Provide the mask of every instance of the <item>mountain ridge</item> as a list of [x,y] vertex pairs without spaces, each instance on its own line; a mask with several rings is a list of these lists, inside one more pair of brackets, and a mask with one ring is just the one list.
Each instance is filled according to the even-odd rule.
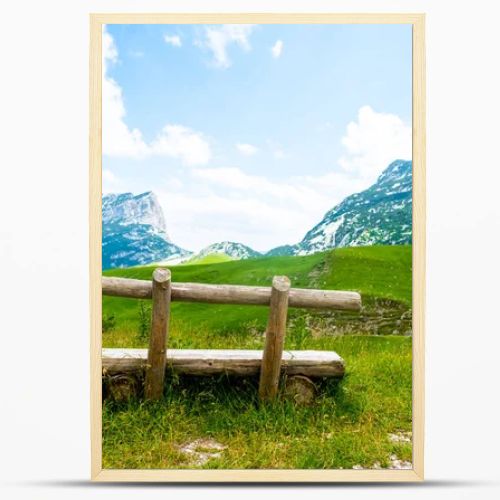
[[266,255],[306,255],[334,248],[340,248],[350,246],[366,246],[378,244],[391,245],[409,244],[412,240],[412,162],[405,160],[395,160],[381,173],[374,184],[365,190],[351,195],[346,198],[327,212],[319,223],[309,230],[301,241],[294,245],[284,245],[270,250]]
[[264,255],[250,247],[239,242],[225,241],[221,242],[217,242],[209,245],[196,254],[195,258],[202,258],[211,254],[224,254],[236,260],[260,257]]
[[149,264],[156,262],[184,262],[191,258],[201,259],[211,254],[222,254],[236,260],[270,256],[307,255],[331,249],[351,246],[388,245],[408,244],[412,242],[412,161],[395,160],[381,173],[374,184],[361,192],[352,194],[326,212],[321,221],[309,230],[300,242],[276,247],[263,254],[244,244],[232,241],[214,242],[195,254],[176,245],[170,239],[164,214],[155,194],[151,191],[135,195],[131,193],[111,194],[103,196],[103,237],[102,241],[103,269]]
[[191,253],[173,243],[168,235],[166,221],[161,207],[156,196],[153,192],[149,191],[135,196],[131,193],[109,194],[103,196],[102,203],[102,268],[107,269],[140,265],[175,257],[182,257]]

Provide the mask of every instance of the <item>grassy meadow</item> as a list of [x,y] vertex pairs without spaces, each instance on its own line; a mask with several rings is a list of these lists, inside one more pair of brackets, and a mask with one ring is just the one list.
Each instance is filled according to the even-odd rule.
[[[346,376],[340,381],[331,379],[318,382],[320,395],[311,407],[297,407],[283,399],[262,408],[257,401],[257,380],[249,378],[208,377],[168,377],[164,400],[156,403],[137,401],[120,404],[105,400],[103,407],[103,466],[107,468],[318,468],[387,467],[396,459],[411,461],[411,444],[407,438],[411,429],[411,246],[375,246],[343,249],[301,257],[273,257],[229,262],[217,256],[207,256],[201,261],[170,267],[173,281],[269,286],[274,275],[288,275],[294,287],[360,291],[364,306],[360,313],[290,309],[285,349],[333,350],[346,360]],[[262,349],[268,311],[267,307],[177,303],[173,302],[168,346],[174,348]],[[150,302],[103,296],[103,347],[148,347]],[[109,270],[104,275],[150,280],[154,266]],[[186,444],[211,439],[221,448],[210,453],[210,441],[200,444],[197,453],[185,453]],[[195,461],[205,452],[205,460]]]

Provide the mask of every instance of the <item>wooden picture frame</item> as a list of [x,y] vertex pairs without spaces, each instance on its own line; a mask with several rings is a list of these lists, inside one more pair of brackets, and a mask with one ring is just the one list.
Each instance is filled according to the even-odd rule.
[[[91,479],[97,481],[154,481],[177,482],[381,482],[423,481],[424,476],[424,338],[425,302],[425,77],[424,14],[238,14],[127,14],[90,14],[90,190],[90,210],[89,214],[90,236],[90,300],[91,424]],[[102,196],[101,181],[102,150],[101,131],[102,56],[101,49],[103,24],[222,24],[226,23],[291,24],[412,24],[413,34],[413,261],[413,470],[183,470],[120,470],[102,469],[102,424],[101,303],[101,235],[102,227],[101,200]]]

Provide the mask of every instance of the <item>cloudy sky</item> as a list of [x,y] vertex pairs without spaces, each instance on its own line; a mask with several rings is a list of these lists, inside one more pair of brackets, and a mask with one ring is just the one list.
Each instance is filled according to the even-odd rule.
[[175,243],[194,252],[215,241],[238,241],[262,252],[279,245],[296,243],[326,212],[346,196],[369,186],[393,159],[411,159],[411,25],[108,25],[103,31],[103,193],[155,191],[163,207],[170,236]]

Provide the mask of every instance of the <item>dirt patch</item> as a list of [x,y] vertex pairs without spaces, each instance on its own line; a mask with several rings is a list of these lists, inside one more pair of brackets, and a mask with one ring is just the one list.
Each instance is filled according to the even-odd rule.
[[390,456],[391,465],[387,468],[395,470],[406,469],[412,469],[412,463],[408,461],[401,460],[394,454]]
[[324,275],[328,274],[331,268],[331,264],[329,259],[323,259],[320,263],[313,267],[313,269],[309,272],[307,276],[309,281],[309,287],[314,288],[322,288],[323,281],[322,278]]
[[[411,462],[407,461],[401,460],[394,454],[389,456],[390,464],[386,469],[393,470],[399,470],[412,469],[413,467]],[[371,467],[366,468],[360,465],[354,465],[351,469],[358,470],[380,470],[384,469],[379,462],[375,462]]]
[[394,443],[411,443],[412,441],[412,432],[398,432],[394,433],[390,433],[388,436],[390,441]]
[[396,301],[385,299],[376,299],[364,305],[360,312],[323,310],[319,311],[298,311],[290,314],[289,327],[304,326],[311,336],[315,338],[326,336],[338,336],[354,334],[377,335],[399,335],[412,336],[412,310],[404,304]]
[[178,446],[178,450],[183,454],[184,454],[189,461],[191,465],[200,466],[204,466],[210,459],[219,458],[222,456],[222,452],[228,447],[212,439],[208,438],[208,439],[201,438]]

